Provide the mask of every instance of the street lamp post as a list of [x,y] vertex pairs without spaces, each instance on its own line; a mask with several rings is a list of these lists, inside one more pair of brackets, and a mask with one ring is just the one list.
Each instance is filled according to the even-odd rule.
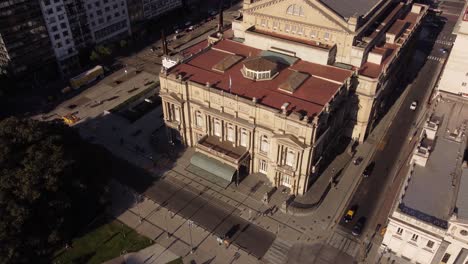
[[166,227],[167,238],[169,238],[171,236],[169,232],[169,226],[167,218],[167,213],[168,215],[169,211],[166,211],[165,217]]
[[192,220],[188,220],[189,231],[190,239],[190,245],[191,249],[190,250],[190,254],[193,254],[193,250],[194,252],[193,248],[192,233],[192,228],[193,222]]

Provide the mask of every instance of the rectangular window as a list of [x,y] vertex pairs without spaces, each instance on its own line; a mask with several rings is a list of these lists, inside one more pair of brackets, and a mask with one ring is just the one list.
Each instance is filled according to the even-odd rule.
[[222,136],[221,123],[219,120],[215,120],[214,125],[214,132],[215,136],[221,137]]
[[234,128],[230,127],[228,127],[227,132],[227,140],[231,142],[234,142],[235,141],[235,137]]
[[330,36],[331,35],[327,32],[324,33],[324,38],[325,40],[329,40]]
[[273,28],[275,31],[278,27],[279,23],[276,21],[274,21],[273,24]]
[[297,26],[295,25],[293,25],[291,29],[292,34],[293,33],[296,33],[297,31]]
[[465,87],[467,86],[467,83],[466,82],[462,82],[462,86]]
[[266,27],[267,25],[266,20],[265,19],[261,19],[261,26]]
[[300,35],[303,35],[304,34],[304,30],[302,26],[299,26],[298,29],[297,33]]
[[310,35],[311,38],[316,38],[317,34],[318,33],[314,30],[311,30]]
[[65,31],[61,34],[63,34],[63,36],[69,36],[69,32],[67,31]]
[[292,150],[288,150],[286,154],[286,165],[292,167],[294,166],[295,155],[293,151]]
[[411,240],[415,242],[416,242],[418,238],[418,235],[417,234],[413,234]]
[[175,106],[173,106],[173,111],[174,119],[175,121],[180,122],[180,115],[179,108]]
[[62,29],[65,29],[67,27],[66,23],[61,23],[60,25]]
[[60,39],[60,35],[59,34],[55,34],[54,37],[55,40],[59,40]]
[[203,124],[203,119],[201,115],[202,114],[198,112],[197,114],[196,112],[196,121],[195,119],[196,123],[196,126],[201,127]]
[[398,228],[397,230],[397,234],[400,235],[402,235],[403,231],[403,229],[402,228]]
[[56,26],[54,26],[51,28],[52,32],[56,32],[58,29],[58,27]]
[[289,187],[291,186],[290,177],[289,175],[283,174],[282,177],[282,185],[287,186],[285,187]]
[[426,247],[431,248],[433,248],[434,244],[434,242],[430,240],[427,242],[427,243]]
[[445,254],[442,259],[441,262],[442,263],[447,263],[451,256],[449,253],[445,253]]
[[267,161],[265,160],[259,160],[259,172],[265,174],[267,173],[268,165],[267,166]]
[[50,14],[48,15],[53,14],[53,10],[52,9],[48,9],[47,12],[47,14]]
[[290,32],[290,25],[289,24],[285,24],[285,30],[286,32]]

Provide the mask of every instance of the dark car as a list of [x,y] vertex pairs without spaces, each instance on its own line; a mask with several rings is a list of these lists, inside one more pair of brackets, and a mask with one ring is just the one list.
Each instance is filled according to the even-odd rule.
[[362,156],[358,156],[357,158],[353,160],[353,164],[355,165],[359,165],[363,160],[363,157]]
[[358,208],[358,206],[357,205],[353,205],[352,207],[348,209],[348,210],[343,218],[344,222],[347,223],[351,222],[355,215]]
[[366,178],[367,177],[369,177],[373,170],[375,165],[375,162],[371,162],[371,164],[370,162],[364,170],[362,174],[362,176]]
[[362,232],[364,226],[366,222],[366,218],[365,217],[361,217],[354,226],[352,231],[352,235],[357,236],[359,236]]

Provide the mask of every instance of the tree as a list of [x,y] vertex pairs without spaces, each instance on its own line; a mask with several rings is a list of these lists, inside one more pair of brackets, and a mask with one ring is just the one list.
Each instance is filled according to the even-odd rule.
[[93,50],[91,53],[90,58],[91,61],[96,61],[100,60],[100,56],[97,52]]
[[44,263],[49,262],[51,254],[66,243],[84,224],[90,221],[102,207],[102,196],[107,182],[99,156],[93,146],[83,143],[78,134],[72,129],[58,122],[47,123],[26,119],[8,118],[0,122],[0,245],[0,263]]

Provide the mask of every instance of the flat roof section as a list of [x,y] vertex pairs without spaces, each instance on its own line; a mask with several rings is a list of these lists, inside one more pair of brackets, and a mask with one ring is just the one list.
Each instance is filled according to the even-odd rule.
[[362,16],[366,15],[368,13],[373,10],[374,6],[375,6],[380,2],[385,0],[351,0],[353,1],[347,0],[319,0],[340,15],[345,18],[353,17],[353,15]]
[[[463,104],[463,102],[441,100],[438,104],[435,111],[435,115],[442,117],[441,124],[437,132],[433,150],[430,154],[429,158],[425,167],[416,165],[403,198],[400,206],[401,212],[414,216],[423,221],[446,228],[443,223],[448,221],[452,214],[456,199],[457,187],[456,185],[461,173],[460,169],[461,163],[460,152],[462,156],[466,145],[466,139],[460,140],[455,139],[452,135],[453,131],[456,127],[462,127],[463,124],[468,121],[468,105]],[[464,205],[468,205],[468,201],[464,201]]]

